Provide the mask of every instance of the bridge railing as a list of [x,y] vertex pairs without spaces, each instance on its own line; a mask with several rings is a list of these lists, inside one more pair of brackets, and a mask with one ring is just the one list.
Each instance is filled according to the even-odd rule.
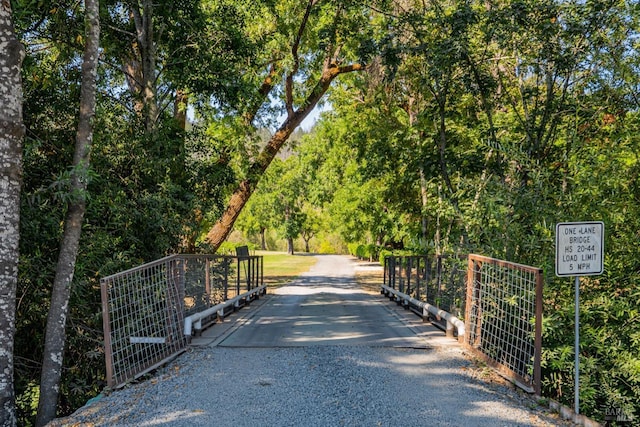
[[[426,302],[460,319],[464,317],[466,299],[465,294],[466,290],[467,256],[437,255],[417,255],[415,256],[391,256],[385,258],[385,263],[383,283],[391,288],[406,294],[420,301]],[[432,320],[442,328],[446,328],[446,320],[440,316],[433,316]]]
[[469,255],[466,300],[465,329],[466,329],[465,344],[471,348],[489,364],[516,382],[522,389],[541,395],[541,364],[543,295],[543,269],[476,255]]
[[[154,369],[185,349],[188,343],[184,331],[185,319],[194,316],[231,299],[235,299],[236,304],[229,307],[231,311],[243,303],[240,299],[247,291],[264,286],[262,257],[254,256],[180,255],[174,255],[103,278],[101,284],[107,384],[110,388],[118,387]],[[200,320],[205,326],[216,321],[222,313],[218,311]]]
[[541,372],[540,367],[543,275],[541,269],[472,254],[464,258],[440,256],[394,256],[385,258],[384,281],[382,292],[415,311],[424,318],[429,317],[436,325],[440,325],[451,335],[457,330],[459,340],[487,363],[528,391],[540,394]]

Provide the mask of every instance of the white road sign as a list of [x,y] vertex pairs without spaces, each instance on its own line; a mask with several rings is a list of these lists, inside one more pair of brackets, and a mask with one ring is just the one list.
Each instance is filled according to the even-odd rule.
[[556,226],[556,276],[581,276],[602,274],[603,270],[604,228],[604,222],[576,222],[558,223]]

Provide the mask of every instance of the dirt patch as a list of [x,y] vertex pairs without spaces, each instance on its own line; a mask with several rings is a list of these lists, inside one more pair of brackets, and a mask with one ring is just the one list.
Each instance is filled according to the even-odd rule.
[[354,268],[355,272],[355,279],[358,286],[367,292],[373,294],[379,294],[384,277],[383,268],[378,262],[360,261],[356,259]]

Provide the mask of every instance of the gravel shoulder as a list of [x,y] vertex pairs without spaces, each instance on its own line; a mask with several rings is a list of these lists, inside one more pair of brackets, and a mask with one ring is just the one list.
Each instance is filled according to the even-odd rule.
[[[142,381],[111,393],[80,409],[71,416],[54,420],[49,426],[380,426],[542,426],[571,425],[541,406],[530,396],[520,391],[468,356],[461,346],[414,315],[388,302],[384,305],[428,344],[420,348],[409,348],[366,345],[309,345],[278,347],[218,346],[239,328],[249,328],[262,310],[279,301],[278,295],[271,295],[232,316],[226,323],[212,327],[200,343]],[[342,274],[346,283],[353,283],[353,259],[340,256],[329,263],[318,263],[306,279],[317,280],[325,274],[333,285]],[[374,301],[385,300],[381,296],[367,295]]]

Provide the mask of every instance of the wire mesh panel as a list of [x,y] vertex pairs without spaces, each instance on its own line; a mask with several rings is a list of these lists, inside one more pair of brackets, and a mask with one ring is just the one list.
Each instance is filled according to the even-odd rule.
[[105,333],[105,352],[107,360],[107,382],[110,387],[118,386],[142,373],[146,372],[163,362],[167,358],[183,350],[186,344],[183,333],[184,305],[184,272],[177,258],[169,257],[161,260],[102,279],[101,284],[103,308],[103,321]]
[[[467,256],[441,255],[437,255],[432,262],[434,266],[431,270],[431,275],[426,283],[427,289],[423,300],[455,316],[460,319],[464,319],[466,299],[467,261]],[[445,319],[433,319],[444,328],[446,324]]]
[[465,343],[482,355],[485,360],[505,374],[511,377],[524,388],[533,392],[540,393],[540,372],[542,293],[543,278],[541,269],[476,255],[469,255],[465,323]]
[[181,255],[177,261],[179,264],[184,275],[185,311],[186,316],[202,311],[225,300],[228,293],[228,278],[234,261],[234,257],[205,255]]
[[[101,279],[107,383],[111,387],[117,387],[155,368],[186,348],[187,343],[184,334],[184,318],[232,298],[246,290],[250,290],[264,284],[262,257],[252,256],[242,260],[238,257],[207,255],[175,255]],[[205,319],[204,323],[216,321]]]

